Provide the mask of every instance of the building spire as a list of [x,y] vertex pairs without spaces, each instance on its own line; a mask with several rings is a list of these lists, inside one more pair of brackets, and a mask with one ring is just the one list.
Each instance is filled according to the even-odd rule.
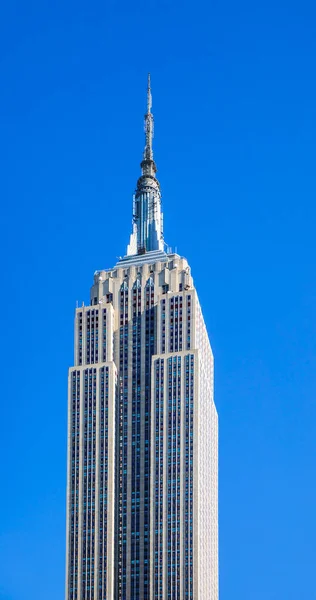
[[143,254],[147,252],[160,250],[163,251],[164,247],[161,205],[161,195],[159,182],[156,178],[157,167],[154,161],[152,144],[154,132],[154,118],[151,111],[152,107],[151,80],[150,75],[148,73],[147,88],[147,111],[144,119],[145,141],[145,147],[141,164],[141,175],[137,182],[137,186],[134,198],[133,215],[133,230],[127,252],[128,255]]
[[147,90],[147,111],[144,118],[145,142],[145,147],[143,155],[143,160],[141,164],[143,176],[148,174],[154,175],[157,170],[153,157],[153,150],[152,146],[154,134],[154,119],[153,115],[151,111],[152,105],[151,82],[150,73],[148,73]]
[[147,113],[150,113],[151,111],[152,104],[151,87],[151,82],[150,73],[148,73],[148,77],[147,94]]
[[145,141],[144,160],[153,160],[153,156],[152,143],[154,131],[154,123],[153,116],[151,112],[152,105],[151,84],[150,73],[148,73],[147,96],[147,112],[145,115],[144,130],[145,128]]

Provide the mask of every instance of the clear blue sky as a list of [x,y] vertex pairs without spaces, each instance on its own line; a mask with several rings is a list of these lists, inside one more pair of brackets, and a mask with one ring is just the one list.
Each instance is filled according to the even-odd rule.
[[118,2],[114,0],[89,2],[67,0],[52,2],[10,0],[1,7],[0,24],[1,303],[1,391],[0,600],[60,600],[64,591],[67,368],[73,363],[73,318],[76,301],[88,300],[94,270],[111,267],[124,252],[130,233],[132,202],[143,146],[143,122],[147,70],[152,73],[155,132],[154,148],[163,194],[166,240],[190,261],[210,334],[216,365],[216,399],[220,420],[220,600],[312,600],[316,598],[315,579],[316,549],[316,371],[315,264],[316,16],[315,2],[224,0]]

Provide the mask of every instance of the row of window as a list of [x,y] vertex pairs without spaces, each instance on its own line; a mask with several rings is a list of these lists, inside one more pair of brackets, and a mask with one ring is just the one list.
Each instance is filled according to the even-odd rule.
[[[68,596],[69,600],[78,600],[78,551],[79,505],[78,491],[79,469],[82,468],[83,480],[83,496],[81,530],[81,594],[83,598],[94,598],[95,563],[96,525],[96,499],[95,495],[96,485],[96,397],[95,393],[96,385],[96,369],[88,369],[83,373],[86,384],[83,391],[84,395],[83,399],[85,410],[83,415],[86,434],[83,440],[83,461],[81,467],[79,440],[80,430],[79,426],[80,418],[80,371],[73,371],[72,376],[72,429],[75,425],[75,436],[71,451],[71,458],[72,469],[70,482],[71,488],[76,490],[69,515],[70,529],[69,536],[69,592]],[[99,401],[100,411],[100,440],[99,498],[98,548],[99,552],[98,577],[98,587],[97,594],[98,600],[104,600],[106,596],[107,573],[106,569],[107,551],[107,518],[108,476],[107,472],[108,456],[108,397],[109,379],[108,368],[104,367],[100,371]]]
[[[154,600],[164,600],[166,596],[173,600],[180,600],[180,564],[184,563],[184,598],[193,599],[193,426],[194,410],[193,406],[194,392],[194,355],[187,355],[182,366],[181,357],[177,356],[168,358],[166,362],[167,370],[167,388],[165,387],[164,360],[158,358],[155,362],[155,484],[154,492],[155,502],[155,532],[154,547],[155,551],[154,566]],[[180,488],[182,464],[179,459],[184,452],[184,469],[182,477],[185,486],[183,516],[180,515],[180,499],[182,492]],[[185,398],[181,398],[181,381],[183,374],[185,378]],[[164,438],[167,434],[167,445],[166,464],[164,464]],[[168,401],[167,422],[164,421],[164,403]],[[183,418],[185,423],[184,438],[182,438],[181,425]],[[163,508],[164,502],[167,508],[167,514],[163,515]],[[163,483],[166,476],[167,486],[164,490]],[[167,400],[164,395],[165,388],[167,392]],[[184,415],[181,414],[184,401]],[[167,581],[167,589],[163,587]],[[164,541],[164,531],[167,537]],[[185,444],[181,450],[181,443]]]

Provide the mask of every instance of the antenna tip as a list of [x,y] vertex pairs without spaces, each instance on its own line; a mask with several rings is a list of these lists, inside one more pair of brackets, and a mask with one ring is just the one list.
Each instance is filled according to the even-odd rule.
[[148,78],[147,95],[147,114],[149,114],[151,110],[152,105],[151,88],[151,84],[150,73],[148,73]]

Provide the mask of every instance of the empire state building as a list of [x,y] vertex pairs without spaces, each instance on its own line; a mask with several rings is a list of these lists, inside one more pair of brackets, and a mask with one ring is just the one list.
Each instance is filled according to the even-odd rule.
[[167,250],[164,241],[160,186],[156,176],[157,170],[153,155],[153,124],[151,88],[148,77],[147,108],[145,119],[145,147],[134,199],[132,232],[126,254],[113,268],[96,271],[90,293],[90,305],[75,309],[75,365],[69,369],[68,400],[68,462],[67,507],[66,600],[218,600],[218,433],[217,414],[213,397],[213,356],[201,309],[187,259]]

